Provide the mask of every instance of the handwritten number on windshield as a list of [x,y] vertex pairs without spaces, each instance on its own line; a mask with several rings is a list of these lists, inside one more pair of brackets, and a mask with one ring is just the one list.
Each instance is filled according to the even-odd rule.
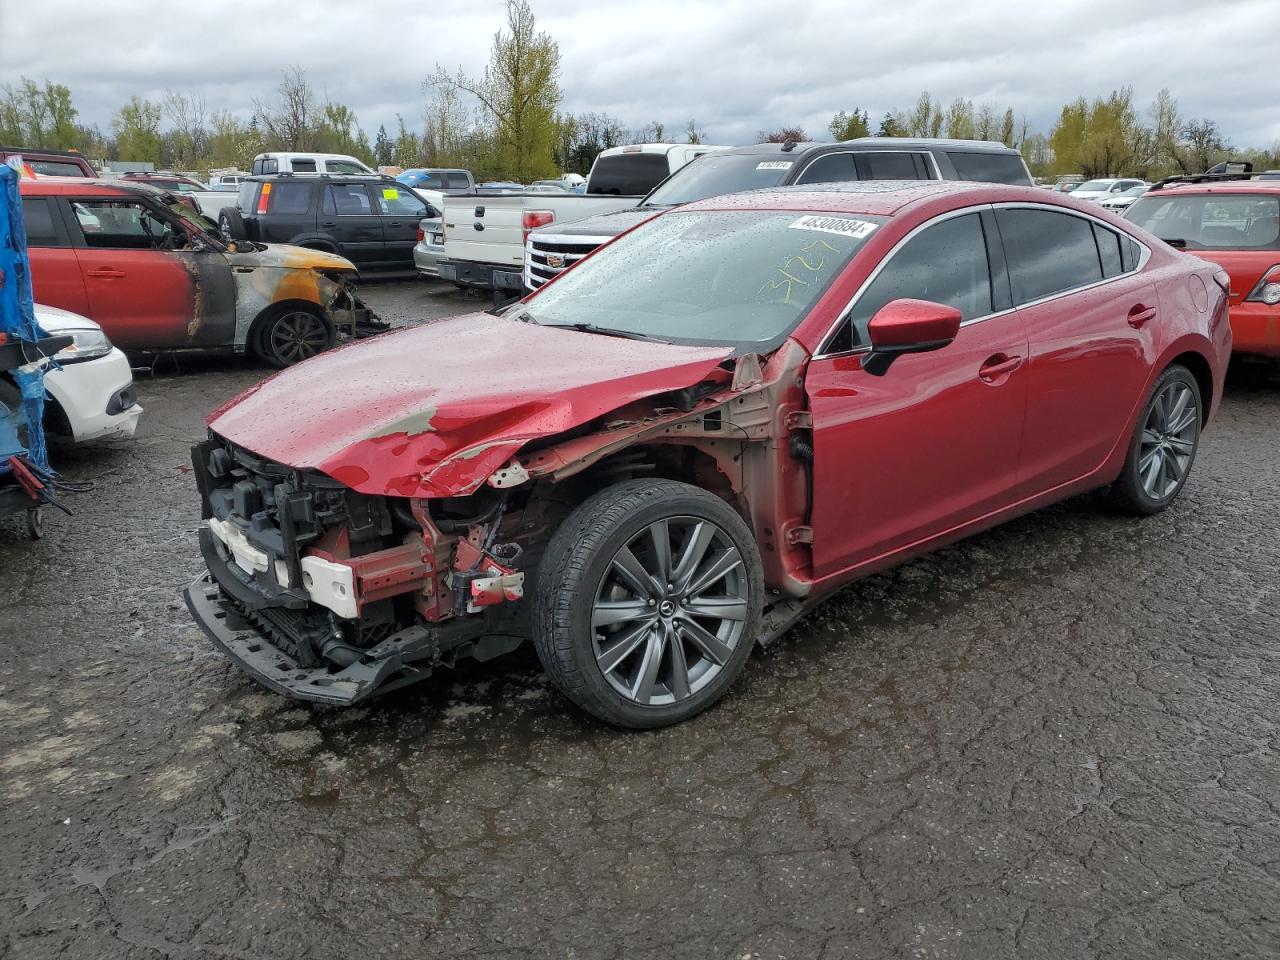
[[783,303],[790,305],[794,286],[806,286],[810,283],[803,277],[804,271],[815,273],[823,268],[828,253],[840,254],[839,250],[823,239],[816,239],[800,247],[801,252],[789,256],[778,266],[777,271],[780,276],[766,281],[757,292],[758,296],[765,293],[780,290],[784,291]]

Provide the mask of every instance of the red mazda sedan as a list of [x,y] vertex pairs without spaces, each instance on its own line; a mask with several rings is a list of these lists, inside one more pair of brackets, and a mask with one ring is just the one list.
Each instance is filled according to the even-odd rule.
[[318,357],[262,383],[214,413],[193,458],[207,523],[199,538],[208,572],[186,591],[193,617],[233,660],[267,686],[292,697],[345,705],[417,680],[463,656],[488,660],[530,639],[553,681],[577,705],[612,724],[650,728],[686,719],[722,697],[750,654],[843,584],[1070,495],[1105,487],[1114,505],[1141,515],[1165,509],[1186,484],[1203,428],[1219,403],[1231,343],[1223,272],[1086,203],[1032,189],[967,183],[872,183],[725,196],[675,209],[625,234],[502,315],[478,314],[396,332]]

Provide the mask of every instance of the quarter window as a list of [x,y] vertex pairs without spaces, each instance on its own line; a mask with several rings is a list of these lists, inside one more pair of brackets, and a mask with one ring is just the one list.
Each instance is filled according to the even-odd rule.
[[293,159],[291,162],[291,171],[294,173],[313,173],[317,172],[316,160],[312,159]]
[[894,300],[908,298],[944,303],[961,311],[963,321],[970,320],[993,313],[991,280],[984,232],[979,214],[974,213],[951,218],[930,226],[910,240],[895,253],[858,299],[827,352],[841,352],[869,344],[867,329],[870,320],[881,307]]
[[270,206],[271,213],[285,215],[298,215],[307,213],[311,204],[312,184],[304,182],[294,183],[279,181],[273,184],[271,195]]
[[470,185],[469,177],[464,173],[446,173],[446,189],[468,189]]
[[39,247],[61,246],[54,218],[52,203],[47,199],[24,197],[22,202],[24,226],[28,245]]
[[1100,258],[1103,276],[1109,278],[1124,272],[1123,259],[1120,235],[1094,222],[1093,228]]
[[996,211],[1010,276],[1014,304],[1018,305],[1103,280],[1103,272],[1091,221],[1071,215],[1041,209],[1005,208]]

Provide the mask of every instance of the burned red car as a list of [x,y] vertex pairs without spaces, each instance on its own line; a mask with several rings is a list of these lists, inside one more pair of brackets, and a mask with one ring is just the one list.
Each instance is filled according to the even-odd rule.
[[651,728],[688,718],[723,695],[756,644],[767,642],[842,584],[1072,494],[1108,487],[1113,503],[1141,515],[1165,509],[1186,483],[1202,430],[1219,402],[1230,342],[1223,274],[1091,205],[1027,188],[951,183],[874,183],[736,195],[679,207],[625,234],[505,313],[451,319],[346,347],[267,380],[215,412],[193,458],[207,524],[199,539],[208,571],[185,594],[196,621],[233,660],[267,686],[293,697],[343,705],[414,681],[464,655],[486,660],[531,639],[552,680],[575,704],[613,724]]

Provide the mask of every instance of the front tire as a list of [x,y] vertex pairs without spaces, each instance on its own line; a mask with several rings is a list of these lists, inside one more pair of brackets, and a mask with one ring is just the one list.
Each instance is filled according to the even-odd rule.
[[252,349],[258,356],[274,367],[283,368],[306,360],[332,347],[335,341],[335,333],[332,324],[316,310],[301,306],[286,305],[274,310],[263,318],[252,337]]
[[718,497],[683,482],[635,479],[608,488],[579,506],[554,533],[539,567],[533,601],[535,649],[550,678],[567,697],[590,714],[615,725],[640,729],[667,726],[696,715],[721,697],[743,669],[759,631],[764,589],[762,567],[754,537],[740,516]]
[[1187,368],[1176,364],[1166,369],[1158,379],[1139,417],[1122,472],[1107,494],[1111,505],[1119,511],[1139,515],[1150,515],[1167,509],[1184,487],[1196,455],[1203,421],[1202,398],[1198,382]]

